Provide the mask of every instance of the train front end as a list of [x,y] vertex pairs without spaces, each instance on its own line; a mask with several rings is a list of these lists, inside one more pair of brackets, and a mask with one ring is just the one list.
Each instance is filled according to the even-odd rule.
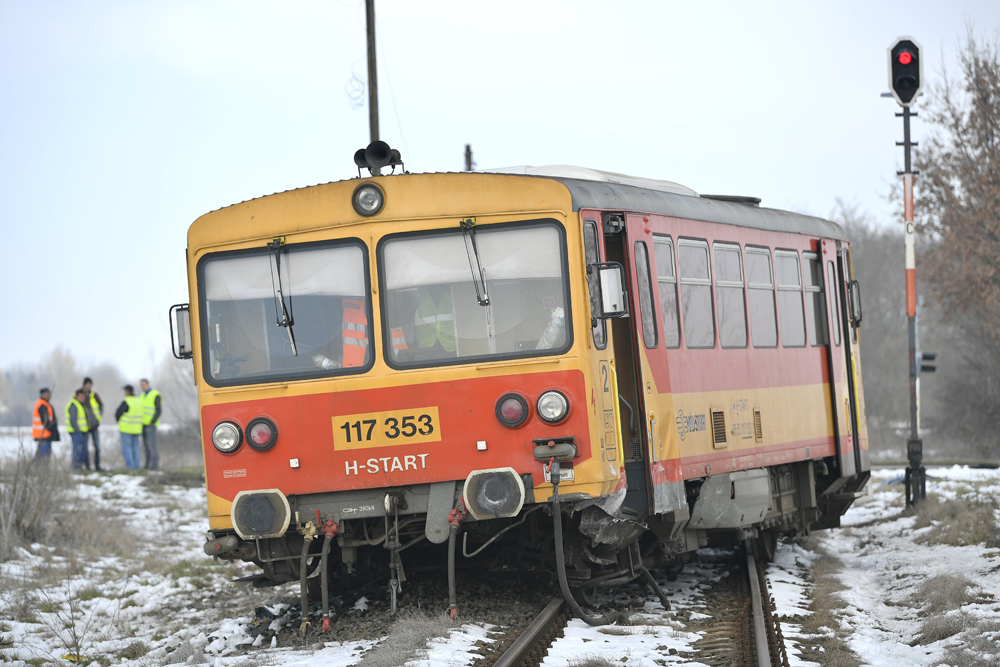
[[199,398],[211,535],[205,551],[224,558],[251,560],[262,568],[257,586],[301,579],[318,566],[350,577],[373,573],[390,561],[394,581],[403,576],[400,552],[412,545],[445,544],[456,526],[491,525],[490,535],[540,507],[552,494],[546,471],[553,460],[560,460],[560,495],[575,499],[607,497],[620,485],[620,442],[602,442],[608,432],[593,399],[600,365],[590,342],[591,317],[580,225],[567,190],[555,180],[483,174],[433,174],[365,178],[305,188],[234,205],[200,217],[190,228],[188,240],[191,335]]

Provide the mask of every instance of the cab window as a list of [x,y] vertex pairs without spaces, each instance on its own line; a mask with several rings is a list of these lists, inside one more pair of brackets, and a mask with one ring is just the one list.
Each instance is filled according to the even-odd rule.
[[284,245],[276,249],[263,248],[207,255],[198,265],[205,377],[213,387],[325,376],[365,371],[372,363],[370,288],[368,284],[367,251],[360,241],[350,240],[333,243]]
[[473,233],[459,228],[388,236],[378,245],[386,359],[392,367],[415,367],[560,354],[572,345],[564,230],[554,222],[534,221],[530,222],[475,226]]

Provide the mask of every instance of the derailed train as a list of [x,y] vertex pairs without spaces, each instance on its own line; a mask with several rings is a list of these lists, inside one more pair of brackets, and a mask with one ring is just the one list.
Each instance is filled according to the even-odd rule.
[[753,540],[754,549],[767,558],[779,536],[835,526],[870,476],[859,351],[860,295],[852,276],[849,245],[840,226],[823,219],[760,207],[754,198],[700,195],[678,184],[570,167],[521,168],[495,173],[396,174],[359,178],[275,194],[214,211],[191,224],[187,252],[190,303],[171,308],[176,355],[193,358],[200,405],[210,527],[205,553],[258,564],[257,586],[299,580],[321,567],[325,615],[327,589],[389,572],[393,604],[404,579],[408,548],[449,562],[452,585],[456,549],[496,548],[498,562],[556,570],[564,594],[578,614],[597,588],[631,581],[654,565],[680,565],[702,546]]

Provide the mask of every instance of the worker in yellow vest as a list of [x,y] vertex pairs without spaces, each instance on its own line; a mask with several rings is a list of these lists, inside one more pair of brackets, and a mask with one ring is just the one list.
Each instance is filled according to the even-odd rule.
[[33,410],[32,431],[32,437],[37,442],[36,459],[47,459],[51,454],[51,442],[60,440],[54,410],[50,402],[51,393],[48,387],[40,389],[40,396],[37,400]]
[[134,389],[132,385],[125,385],[124,389],[125,395],[124,399],[117,409],[115,415],[119,428],[122,451],[126,466],[129,470],[136,470],[140,468],[140,460],[139,437],[143,432],[144,427],[143,423],[145,416],[145,406],[142,399],[134,395]]
[[[419,304],[415,312],[415,329],[418,348],[423,349],[433,348],[439,346],[441,350],[452,354],[457,350],[453,307],[450,289],[445,289],[439,299],[435,301],[430,288],[418,288]],[[450,356],[442,354],[439,356]]]
[[[89,429],[88,433],[93,442],[94,450],[94,469],[98,471],[102,470],[100,466],[99,426],[102,417],[103,403],[98,394],[93,389],[93,380],[89,377],[85,377],[83,381],[83,388],[87,395],[87,399],[83,404],[85,410],[88,410]],[[88,454],[88,470],[89,468],[89,452]]]
[[83,404],[87,399],[86,392],[81,388],[76,390],[73,397],[67,404],[65,411],[66,427],[71,436],[72,444],[72,470],[79,470],[86,469],[88,461],[87,448],[87,434],[89,430],[89,423],[86,411]]
[[140,384],[143,393],[141,398],[144,410],[142,436],[146,459],[144,468],[154,470],[159,468],[159,460],[156,443],[157,429],[162,413],[162,399],[159,391],[151,389],[148,379],[141,379]]

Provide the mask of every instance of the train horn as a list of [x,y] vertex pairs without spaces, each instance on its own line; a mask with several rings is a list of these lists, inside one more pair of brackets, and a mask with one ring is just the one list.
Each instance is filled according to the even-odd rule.
[[407,174],[399,151],[391,148],[385,141],[373,141],[366,148],[358,149],[354,155],[354,161],[359,171],[363,168],[367,169],[371,172],[382,167],[391,166],[394,173],[396,166],[403,166],[403,172]]
[[380,141],[375,141],[370,143],[364,152],[365,159],[369,167],[374,168],[379,168],[388,165],[392,159],[392,150],[386,142]]

